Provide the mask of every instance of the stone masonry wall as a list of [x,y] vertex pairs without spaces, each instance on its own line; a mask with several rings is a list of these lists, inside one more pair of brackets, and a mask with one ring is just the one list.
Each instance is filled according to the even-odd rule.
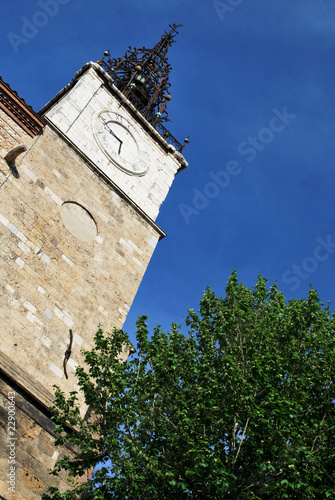
[[[52,385],[57,384],[67,392],[76,389],[73,371],[82,360],[80,349],[90,349],[99,322],[107,330],[122,326],[158,239],[157,232],[117,193],[93,172],[78,154],[51,129],[45,128],[24,157],[18,168],[19,178],[11,177],[2,187],[0,213],[0,283],[2,289],[0,299],[1,353],[6,369],[13,372],[18,381],[47,404],[53,393]],[[72,354],[67,367],[69,379],[65,378],[63,367],[64,352],[68,348],[70,327],[74,334]],[[85,221],[89,219],[96,229],[94,240],[86,241]],[[73,234],[78,225],[83,241]],[[0,171],[6,168],[5,162],[0,160]]]
[[[60,135],[47,125],[38,136],[31,138],[4,112],[0,111],[0,495],[9,500],[37,500],[48,485],[59,485],[63,490],[68,487],[65,481],[48,475],[61,451],[55,449],[51,423],[44,407],[52,404],[54,383],[68,393],[77,388],[74,373],[75,367],[83,361],[80,350],[92,348],[94,334],[99,324],[107,331],[122,327],[159,237],[158,229],[147,221],[126,199],[122,193],[101,177],[92,165]],[[8,489],[8,393],[15,391],[16,403],[16,489],[13,495]],[[25,143],[28,149],[15,160],[16,174],[3,158],[7,152],[20,143]],[[67,365],[68,380],[65,376],[63,365],[65,352],[68,347],[70,328],[73,332],[72,353]],[[82,404],[82,416],[87,409]]]
[[11,149],[22,142],[25,142],[30,144],[33,140],[27,133],[23,131],[19,125],[15,122],[0,108],[0,156],[3,156]]
[[[63,473],[58,477],[52,476],[48,473],[54,466],[61,453],[73,453],[67,449],[55,449],[54,444],[55,439],[53,431],[54,425],[44,413],[34,407],[15,387],[11,387],[0,377],[0,494],[7,500],[39,500],[42,493],[46,492],[48,486],[58,486],[62,492],[70,488]],[[12,421],[8,419],[9,415],[14,416],[15,428]],[[7,399],[8,395],[14,399]]]
[[[33,140],[28,134],[21,129],[19,125],[15,122],[0,108],[0,158],[2,158],[14,147],[20,144],[20,143],[31,144]],[[8,165],[2,165],[0,168],[0,185],[6,177],[10,172]]]

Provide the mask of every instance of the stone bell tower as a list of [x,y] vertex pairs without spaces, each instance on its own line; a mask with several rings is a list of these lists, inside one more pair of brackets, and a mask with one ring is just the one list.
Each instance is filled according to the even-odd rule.
[[[55,436],[48,408],[53,402],[53,384],[57,385],[67,393],[77,388],[74,373],[76,366],[82,363],[81,349],[91,349],[98,324],[108,331],[122,326],[157,243],[166,234],[154,221],[177,173],[188,165],[182,155],[183,147],[164,126],[167,115],[167,104],[170,99],[168,78],[171,68],[167,60],[167,52],[174,40],[177,26],[173,25],[153,49],[129,49],[122,58],[112,59],[108,51],[98,63],[88,63],[76,73],[75,78],[37,114],[6,84],[0,80],[0,270],[1,303],[0,312],[0,498],[20,500],[38,499],[50,484],[68,488],[65,481],[49,476],[60,451],[54,447]],[[70,446],[64,452],[74,453]],[[124,359],[129,354],[125,345]],[[83,404],[82,415],[87,411]]]

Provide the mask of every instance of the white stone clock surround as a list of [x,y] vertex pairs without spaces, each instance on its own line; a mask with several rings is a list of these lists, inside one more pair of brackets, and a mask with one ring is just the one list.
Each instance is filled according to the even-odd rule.
[[95,113],[92,118],[92,128],[95,139],[103,152],[116,166],[129,175],[135,175],[142,176],[148,171],[150,162],[150,156],[145,150],[145,144],[141,137],[140,133],[134,125],[123,114],[104,109]]
[[[177,172],[188,165],[180,153],[176,152],[173,146],[169,146],[159,134],[139,113],[119,91],[113,84],[111,78],[96,63],[87,63],[76,75],[75,79],[44,107],[41,112],[47,119],[53,125],[61,132],[101,171],[131,199],[151,220],[156,221],[159,209],[167,194]],[[139,142],[141,151],[145,152],[149,161],[149,167],[143,175],[137,175],[126,169],[124,163],[122,168],[106,154],[106,148],[100,146],[94,136],[92,128],[92,120],[96,113],[105,110],[120,115],[135,128],[141,138],[135,137]]]

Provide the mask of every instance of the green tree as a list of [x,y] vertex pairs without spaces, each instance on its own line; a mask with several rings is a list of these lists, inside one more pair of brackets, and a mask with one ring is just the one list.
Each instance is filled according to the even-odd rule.
[[54,413],[59,434],[58,445],[64,444],[66,422],[78,429],[71,439],[81,450],[75,459],[63,459],[58,463],[57,470],[65,469],[74,478],[90,467],[97,467],[89,483],[78,485],[74,491],[61,494],[53,489],[44,499],[248,499],[335,499],[334,404],[335,318],[320,301],[315,290],[311,288],[306,299],[287,301],[276,285],[268,289],[265,280],[259,276],[255,287],[251,290],[239,283],[235,271],[228,281],[225,298],[218,298],[209,288],[204,292],[198,313],[189,310],[186,322],[189,334],[183,335],[176,324],[168,334],[157,327],[149,339],[145,316],[138,319],[137,326],[138,354],[130,361],[121,364],[117,358],[128,338],[121,330],[105,336],[99,328],[95,338],[95,349],[84,353],[88,369],[77,368],[79,386],[94,415],[90,421],[81,420],[74,393],[69,400],[57,389]]

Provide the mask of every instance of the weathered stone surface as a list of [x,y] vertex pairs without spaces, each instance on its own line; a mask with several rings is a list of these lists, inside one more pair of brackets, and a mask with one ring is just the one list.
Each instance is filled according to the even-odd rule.
[[11,119],[8,116],[1,108],[0,110],[0,156],[3,157],[13,148],[21,143],[25,143],[29,146],[33,140],[27,133],[23,131],[19,125]]
[[[64,480],[64,474],[59,478],[50,475],[49,473],[53,468],[59,455],[54,446],[55,437],[51,433],[54,426],[47,415],[33,405],[31,399],[26,400],[22,391],[18,391],[16,387],[10,387],[6,380],[0,380],[0,465],[0,494],[8,500],[38,500],[42,492],[46,491],[47,486],[59,486],[63,491],[69,487],[68,483]],[[14,478],[14,491],[8,490],[12,483],[7,482]],[[9,415],[14,418],[15,425],[9,425]],[[13,477],[13,471],[10,467],[15,467]],[[12,401],[16,402],[14,407]]]
[[[75,365],[82,362],[81,348],[88,349],[92,346],[92,339],[99,323],[107,330],[111,331],[113,327],[122,327],[125,317],[124,311],[130,307],[153,251],[149,241],[158,234],[135,210],[85,164],[82,158],[51,129],[46,128],[29,149],[19,169],[20,177],[16,179],[12,176],[2,187],[2,202],[0,210],[0,225],[2,236],[0,255],[1,268],[6,272],[3,278],[3,292],[0,299],[1,308],[0,319],[10,328],[2,328],[0,351],[21,368],[21,380],[33,394],[38,390],[35,379],[52,395],[54,382],[67,392],[76,388],[73,374]],[[80,241],[64,226],[61,211],[67,201],[82,207],[92,216],[98,234],[93,241]],[[72,347],[71,363],[67,365],[69,380],[65,378],[63,367],[64,354],[69,342],[69,328],[83,339],[80,344],[75,340]],[[122,224],[109,214],[114,211],[122,215]],[[38,397],[45,402],[45,394]],[[66,179],[61,172],[67,172]],[[43,179],[42,185],[38,180]]]
[[[90,349],[99,323],[107,331],[122,327],[158,240],[164,233],[154,222],[180,164],[167,145],[163,148],[161,143],[136,115],[120,105],[117,94],[105,85],[94,66],[84,72],[70,92],[62,94],[47,110],[48,123],[36,137],[31,137],[0,108],[0,375],[0,488],[0,494],[8,499],[37,500],[48,485],[58,485],[63,491],[69,486],[64,479],[48,475],[59,455],[54,446],[53,425],[45,408],[52,403],[54,383],[67,393],[77,389],[74,373],[76,366],[83,363],[82,349]],[[150,167],[145,175],[131,175],[114,165],[95,136],[94,119],[102,109],[113,110],[123,116],[122,126],[132,120],[132,128],[140,139],[143,157],[149,158]],[[8,394],[15,393],[15,495],[8,490],[9,457]],[[5,159],[6,154],[20,143],[26,145],[11,166]],[[70,341],[70,328],[73,333],[73,341],[65,372],[64,357]],[[81,410],[83,417],[87,409],[81,400]],[[125,347],[123,358],[127,357],[129,350]]]

